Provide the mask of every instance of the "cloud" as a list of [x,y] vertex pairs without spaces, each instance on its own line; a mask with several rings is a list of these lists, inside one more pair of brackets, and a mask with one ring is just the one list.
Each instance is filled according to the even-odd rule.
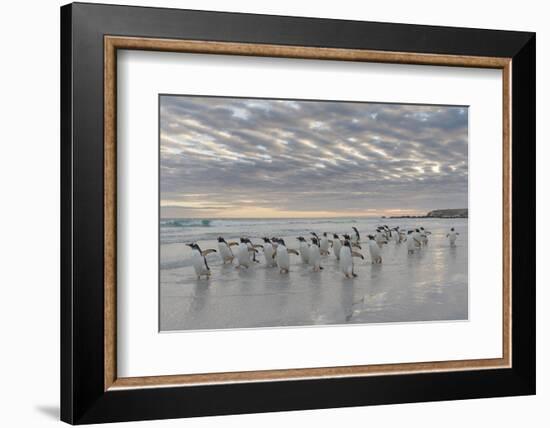
[[160,153],[161,203],[164,213],[176,213],[191,217],[211,216],[224,217],[253,213],[331,212],[379,212],[403,209],[420,213],[435,208],[467,207],[468,167],[468,116],[466,107],[340,102],[253,99],[163,95],[160,99]]

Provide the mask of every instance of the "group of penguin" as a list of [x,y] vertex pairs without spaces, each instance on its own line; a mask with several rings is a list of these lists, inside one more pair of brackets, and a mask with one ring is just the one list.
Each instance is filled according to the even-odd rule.
[[[332,240],[325,231],[320,238],[314,231],[309,233],[313,236],[308,240],[302,236],[297,237],[299,244],[299,250],[288,248],[284,240],[276,237],[269,238],[263,237],[263,244],[255,244],[245,237],[240,238],[239,242],[232,241],[228,242],[222,237],[218,237],[218,250],[212,249],[202,250],[197,243],[185,244],[192,249],[192,264],[199,280],[204,275],[207,279],[211,273],[206,257],[209,253],[218,252],[223,264],[234,264],[236,268],[250,268],[255,263],[260,263],[257,257],[261,249],[264,255],[265,262],[267,267],[278,267],[281,274],[289,272],[290,264],[290,255],[300,256],[302,263],[312,266],[313,272],[319,272],[324,269],[321,265],[321,256],[330,256],[330,248],[338,261],[340,269],[347,279],[358,276],[354,271],[354,258],[358,257],[364,260],[364,256],[354,249],[362,250],[359,231],[356,227],[352,227],[354,236],[343,234],[341,239],[338,234],[332,233]],[[407,242],[408,253],[412,254],[422,247],[428,245],[428,237],[431,233],[422,227],[409,230],[405,232],[398,227],[390,228],[386,225],[377,227],[375,233],[367,235],[369,251],[373,264],[382,264],[381,247],[391,241],[397,244]],[[447,235],[451,246],[454,246],[458,234],[453,227]],[[237,247],[234,251],[231,247]]]

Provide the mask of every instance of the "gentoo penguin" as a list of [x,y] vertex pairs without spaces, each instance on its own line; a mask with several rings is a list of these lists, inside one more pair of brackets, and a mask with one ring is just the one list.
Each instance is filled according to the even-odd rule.
[[400,228],[396,227],[391,230],[393,230],[393,234],[392,232],[391,236],[394,242],[395,243],[397,244],[401,242],[400,234],[399,229]]
[[[223,264],[226,264],[227,262],[231,263],[234,259],[234,255],[230,246],[222,236],[218,237],[218,246],[219,254]],[[239,245],[236,243],[232,243],[230,244]]]
[[369,240],[368,244],[369,246],[369,250],[373,265],[374,264],[381,264],[382,262],[382,258],[380,252],[380,245],[376,242],[375,238],[376,237],[372,235],[368,235]]
[[336,258],[338,261],[340,257],[340,252],[342,245],[342,243],[338,235],[337,234],[333,234],[333,243],[332,247]]
[[296,238],[299,242],[299,251],[302,263],[307,264],[309,263],[309,246],[307,242],[304,237],[300,236]]
[[287,249],[284,239],[279,239],[277,249],[275,255],[276,262],[278,267],[279,267],[280,273],[288,273],[290,264],[289,254],[299,255],[298,251],[291,249]]
[[274,259],[274,255],[275,251],[272,244],[270,239],[264,236],[263,241],[264,239],[263,251],[266,264],[268,267],[272,267],[276,265],[276,263]]
[[401,243],[406,241],[407,239],[407,232],[402,230],[399,230],[399,242]]
[[[382,247],[383,244],[387,243],[387,241],[385,231],[383,228],[379,227],[376,231],[375,240],[379,247]],[[369,244],[370,246],[370,241]]]
[[390,229],[387,225],[383,225],[384,232],[386,240],[386,241],[390,241],[391,237],[392,234]]
[[416,228],[412,234],[415,241],[415,243],[417,246],[417,248],[421,248],[423,239],[422,236],[422,232],[421,234],[420,229]]
[[424,227],[420,227],[420,231],[422,240],[421,239],[422,245],[426,246],[428,243],[428,235],[429,235],[432,233],[424,229]]
[[239,246],[237,248],[237,263],[236,267],[238,268],[242,266],[249,268],[252,261],[250,257],[250,252],[256,253],[257,251],[251,244],[247,238],[241,238]]
[[363,255],[357,252],[353,251],[350,241],[346,240],[340,252],[340,258],[339,263],[340,269],[344,274],[346,278],[353,278],[358,276],[354,272],[354,266],[353,257],[359,257],[362,259],[364,259]]
[[260,261],[256,259],[256,252],[257,254],[256,248],[263,248],[263,246],[258,244],[256,245],[251,242],[250,239],[246,238],[241,238],[241,242],[243,242],[247,244],[249,250],[249,254],[252,258],[251,260],[256,263],[259,263]]
[[351,242],[360,243],[360,235],[358,229],[356,227],[352,226],[353,231],[354,229],[355,234]]
[[453,228],[451,228],[449,233],[446,235],[449,240],[451,248],[455,246],[455,242],[459,233],[454,231],[456,230]]
[[321,256],[320,251],[318,238],[317,237],[313,237],[312,239],[311,237],[312,244],[309,248],[309,264],[313,266],[313,271],[315,272],[319,271],[323,269],[320,265],[321,260]]
[[330,241],[326,232],[324,232],[319,244],[320,250],[321,255],[329,255],[329,247]]
[[214,249],[208,249],[204,251],[201,250],[198,244],[194,243],[189,244],[185,244],[192,249],[192,254],[191,256],[192,260],[192,264],[195,270],[198,280],[203,275],[209,278],[211,272],[206,259],[206,256],[211,253],[217,251]]
[[415,237],[414,231],[410,229],[407,233],[407,244],[408,254],[413,254],[420,245],[420,243]]

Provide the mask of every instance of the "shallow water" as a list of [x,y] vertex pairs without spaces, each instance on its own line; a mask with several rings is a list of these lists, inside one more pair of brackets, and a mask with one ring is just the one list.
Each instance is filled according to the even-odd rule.
[[[210,222],[193,221],[177,225],[167,220],[161,224],[160,327],[161,331],[209,329],[295,326],[362,323],[464,320],[468,318],[468,219],[316,219],[312,220],[214,220]],[[362,250],[365,260],[354,259],[357,278],[347,280],[338,268],[338,263],[333,255],[323,257],[321,272],[312,272],[311,266],[303,265],[299,257],[291,255],[291,266],[289,274],[280,274],[277,268],[266,268],[262,254],[258,255],[260,263],[249,269],[237,269],[231,265],[223,265],[216,253],[207,256],[212,273],[210,279],[197,280],[193,267],[189,264],[190,250],[184,242],[197,241],[203,249],[217,247],[216,236],[223,235],[228,241],[247,235],[256,244],[263,235],[283,237],[289,248],[298,248],[297,235],[308,236],[309,232],[352,233],[351,225],[359,229],[363,244],[368,239],[363,237],[379,224],[398,225],[403,229],[417,225],[431,231],[429,244],[412,255],[407,254],[406,244],[390,243],[382,247],[383,264],[372,265],[366,244]],[[455,247],[450,247],[445,235],[452,226],[460,233]]]

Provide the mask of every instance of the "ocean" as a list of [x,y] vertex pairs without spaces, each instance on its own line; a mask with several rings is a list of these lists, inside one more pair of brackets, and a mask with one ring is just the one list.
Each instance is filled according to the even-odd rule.
[[[426,218],[410,219],[351,218],[301,219],[160,219],[160,331],[169,331],[236,328],[255,328],[370,323],[446,321],[468,319],[468,220]],[[366,235],[374,232],[376,227],[383,224],[404,229],[422,226],[431,233],[428,245],[409,256],[405,244],[388,243],[382,247],[382,265],[372,264],[366,244],[361,251],[366,260],[354,259],[357,278],[348,279],[339,271],[338,264],[333,254],[322,258],[323,271],[313,272],[311,266],[303,265],[299,257],[291,256],[290,273],[281,275],[278,269],[265,267],[263,255],[259,255],[260,262],[249,269],[238,269],[230,265],[223,265],[217,253],[209,254],[207,259],[212,272],[210,279],[198,279],[190,262],[191,249],[184,244],[197,241],[203,250],[209,248],[217,249],[217,237],[222,236],[228,241],[248,237],[254,243],[262,243],[262,236],[284,238],[288,248],[298,249],[297,236],[310,237],[312,231],[320,235],[324,232],[353,235],[352,225],[360,231],[362,244],[367,242]],[[445,235],[452,226],[460,234],[455,247],[451,247]]]

